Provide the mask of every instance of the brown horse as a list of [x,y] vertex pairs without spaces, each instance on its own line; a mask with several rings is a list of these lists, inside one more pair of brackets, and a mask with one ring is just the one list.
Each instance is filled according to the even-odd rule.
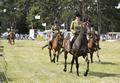
[[[72,68],[74,63],[74,59],[76,62],[77,76],[79,76],[78,67],[79,69],[78,58],[79,56],[83,56],[83,57],[87,63],[87,68],[85,74],[84,72],[84,76],[87,76],[89,69],[89,62],[87,52],[88,51],[87,40],[86,36],[89,32],[90,34],[90,24],[87,20],[87,22],[85,22],[84,27],[82,26],[80,34],[77,36],[72,46],[72,50],[71,53],[73,56],[71,63],[71,66],[70,73],[72,73]],[[64,69],[62,70],[66,71],[67,69],[66,70],[67,64],[66,65],[67,55],[69,51],[69,45],[70,37],[68,37],[64,42],[64,49],[58,54],[60,55],[64,50],[64,54],[65,62]]]
[[[14,45],[15,44],[14,39],[15,41],[15,35],[13,31],[13,29],[12,28],[9,36],[8,35],[8,40],[12,46],[13,45]],[[12,38],[13,40],[13,44],[12,43]]]
[[[49,52],[51,64],[53,61],[55,63],[56,52],[58,52],[59,53],[62,47],[63,42],[64,38],[64,34],[62,33],[58,34],[55,38],[55,40],[54,38],[52,42],[52,46],[50,46]],[[51,54],[51,50],[53,50],[53,52],[54,58],[52,60]],[[42,47],[43,50],[47,45],[48,47],[50,39],[49,37],[48,44]],[[57,64],[58,66],[58,61],[59,55],[57,57]]]
[[92,39],[91,37],[90,40],[88,44],[88,48],[90,52],[91,63],[93,63],[93,53],[96,52],[99,62],[100,63],[101,63],[98,53],[98,48],[100,37],[99,35],[95,34]]

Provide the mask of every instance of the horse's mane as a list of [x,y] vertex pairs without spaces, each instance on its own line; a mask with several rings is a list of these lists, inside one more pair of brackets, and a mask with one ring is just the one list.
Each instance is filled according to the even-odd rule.
[[[85,27],[87,26],[87,22],[89,21],[85,22],[84,23],[84,27],[82,24],[81,33],[84,33],[85,29],[87,30]],[[90,23],[89,26],[90,28]]]

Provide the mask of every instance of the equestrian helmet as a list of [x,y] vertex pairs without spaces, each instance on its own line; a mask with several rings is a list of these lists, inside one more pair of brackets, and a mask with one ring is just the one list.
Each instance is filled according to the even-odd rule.
[[75,17],[81,17],[81,14],[80,13],[76,13]]
[[54,24],[58,24],[58,21],[56,20],[54,20]]
[[91,27],[94,27],[93,23],[92,25],[91,23]]

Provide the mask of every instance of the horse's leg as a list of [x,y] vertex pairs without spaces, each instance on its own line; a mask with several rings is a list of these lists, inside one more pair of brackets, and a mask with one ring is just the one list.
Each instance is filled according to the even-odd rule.
[[15,42],[14,40],[16,39],[13,39],[13,44],[14,46]]
[[66,70],[67,64],[66,65],[67,60],[67,56],[68,52],[64,52],[65,63],[63,71],[66,72],[67,68]]
[[72,73],[72,69],[74,62],[74,54],[71,62],[71,66],[70,73]]
[[49,49],[50,61],[52,63],[51,53],[51,49]]
[[76,63],[77,75],[79,78],[79,71],[78,70],[79,66],[78,61],[78,57],[75,58],[76,62]]
[[12,46],[12,42],[10,37],[10,43]]
[[93,52],[90,53],[91,63],[93,63]]
[[58,64],[59,55],[58,55],[60,51],[58,51],[57,58],[57,63],[55,64],[59,65]]
[[97,56],[99,61],[99,63],[101,63],[98,53],[98,51],[96,51]]
[[85,58],[85,60],[87,63],[87,68],[85,74],[84,72],[84,76],[87,76],[89,69],[89,65],[88,54]]
[[53,48],[53,53],[54,57],[52,61],[55,63],[55,59],[56,55],[55,50]]

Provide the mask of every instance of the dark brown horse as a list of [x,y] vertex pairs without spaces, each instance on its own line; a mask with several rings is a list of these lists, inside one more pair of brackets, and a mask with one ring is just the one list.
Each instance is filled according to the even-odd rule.
[[[63,42],[64,38],[64,34],[62,33],[58,34],[55,38],[54,40],[53,38],[52,46],[50,46],[49,52],[51,64],[53,61],[55,63],[56,52],[58,52],[59,53],[62,47]],[[51,53],[51,49],[53,52],[54,58],[52,60]],[[43,47],[42,48],[42,49],[49,45],[50,38],[49,37],[48,44]],[[58,61],[59,55],[57,57],[57,64],[58,66]]]
[[[14,34],[13,30],[12,28],[9,36],[8,35],[8,40],[10,44],[13,45],[15,44],[15,40],[14,42],[15,38],[15,32]],[[12,44],[12,40],[13,40],[13,44]]]
[[93,63],[93,53],[96,52],[98,59],[99,63],[101,63],[98,53],[98,48],[100,37],[99,35],[95,34],[92,39],[91,37],[90,40],[88,44],[88,48],[90,52],[91,63]]
[[[84,27],[82,26],[80,34],[78,35],[74,42],[72,46],[72,50],[71,53],[73,56],[71,63],[71,66],[70,73],[72,73],[72,68],[74,63],[74,59],[76,62],[77,76],[79,76],[79,74],[78,67],[79,69],[78,58],[79,56],[83,56],[83,57],[87,63],[87,68],[85,74],[84,72],[84,76],[87,76],[89,69],[89,62],[87,52],[88,51],[87,40],[86,35],[91,32],[89,32],[90,30],[90,24],[87,20],[87,22],[85,22]],[[62,70],[66,71],[67,69],[66,70],[67,64],[66,65],[67,61],[66,63],[67,57],[67,55],[69,51],[69,45],[70,37],[68,38],[64,41],[64,49],[58,54],[61,54],[64,50],[64,54],[65,62],[64,69]]]

